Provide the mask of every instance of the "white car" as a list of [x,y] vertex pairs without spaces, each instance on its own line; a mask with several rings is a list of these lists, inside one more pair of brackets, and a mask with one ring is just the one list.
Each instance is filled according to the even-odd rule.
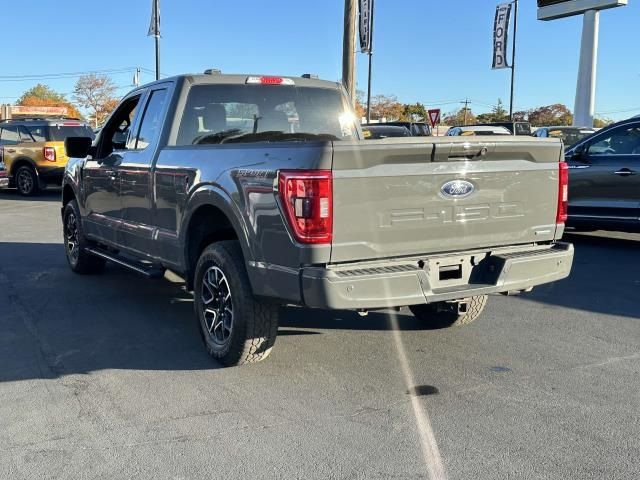
[[485,126],[479,125],[477,126],[466,126],[452,127],[447,131],[446,136],[468,136],[491,135],[513,135],[508,129],[504,127],[487,125]]

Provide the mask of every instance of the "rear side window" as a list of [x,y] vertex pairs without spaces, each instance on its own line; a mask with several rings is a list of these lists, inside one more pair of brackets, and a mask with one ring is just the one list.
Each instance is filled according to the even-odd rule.
[[142,120],[135,148],[140,151],[145,148],[156,140],[159,134],[163,118],[162,113],[163,113],[166,97],[166,89],[152,91],[150,98],[147,103]]
[[17,127],[13,126],[7,126],[3,127],[0,133],[0,144],[5,145],[16,145],[20,143],[20,136]]
[[178,133],[176,145],[194,145],[265,142],[356,139],[357,135],[354,116],[350,112],[340,91],[336,89],[275,85],[195,85],[190,90]]

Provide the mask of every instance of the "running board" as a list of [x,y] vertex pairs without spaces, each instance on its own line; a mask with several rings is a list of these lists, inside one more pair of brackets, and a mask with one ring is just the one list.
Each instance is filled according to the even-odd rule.
[[147,265],[131,261],[112,254],[104,250],[97,248],[87,248],[86,250],[91,254],[112,262],[136,272],[150,279],[164,277],[165,269],[156,265]]

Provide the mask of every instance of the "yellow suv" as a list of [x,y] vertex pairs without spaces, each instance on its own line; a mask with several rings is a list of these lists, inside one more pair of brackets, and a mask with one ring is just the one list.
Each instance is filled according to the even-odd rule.
[[68,160],[64,147],[64,140],[68,137],[89,137],[94,138],[94,133],[88,125],[76,119],[23,118],[19,119],[4,120],[0,122],[0,162],[3,161],[9,180],[9,187],[15,187],[21,195],[29,196],[34,195],[49,185],[60,186],[64,170]]

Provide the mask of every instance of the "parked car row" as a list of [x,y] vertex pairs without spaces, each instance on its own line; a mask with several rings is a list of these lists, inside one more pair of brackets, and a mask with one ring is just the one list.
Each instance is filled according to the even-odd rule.
[[[581,229],[637,230],[640,226],[640,116],[601,129],[560,126],[537,128],[532,135],[539,138],[559,138],[564,142],[570,174],[569,215],[568,225]],[[61,118],[24,118],[0,122],[0,187],[15,187],[21,195],[32,195],[49,185],[60,185],[63,171],[68,159],[64,150],[64,139],[70,136],[96,137],[90,127],[77,119]],[[431,135],[431,130],[427,124],[420,122],[391,122],[362,125],[364,139],[380,139]],[[513,135],[515,131],[525,135],[530,129],[528,122],[504,122],[493,124],[451,127],[446,136]]]

